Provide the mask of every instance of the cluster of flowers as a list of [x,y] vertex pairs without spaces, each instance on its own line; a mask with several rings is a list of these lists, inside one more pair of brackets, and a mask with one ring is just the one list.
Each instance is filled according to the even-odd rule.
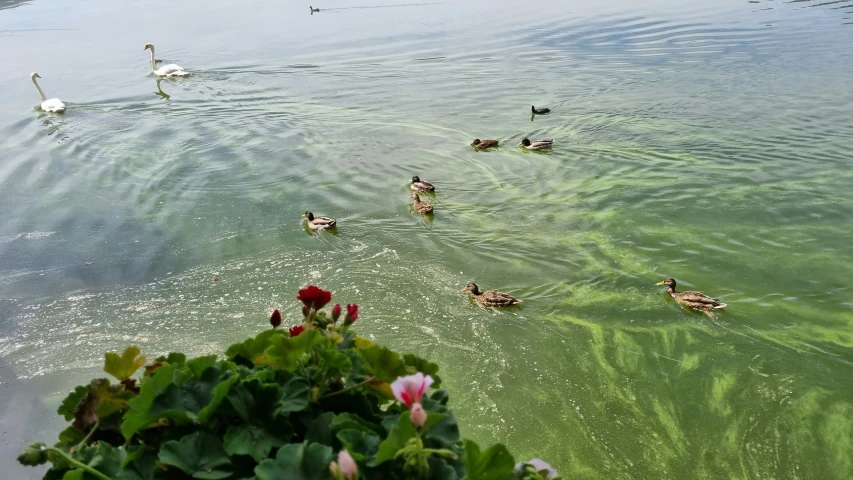
[[[310,325],[316,317],[317,312],[330,302],[332,295],[331,291],[327,291],[313,285],[311,285],[303,289],[299,290],[297,299],[303,303],[302,311],[305,321],[302,325],[293,326],[289,328],[289,333],[291,337],[299,336],[305,329],[305,324]],[[357,304],[347,304],[343,325],[347,327],[355,323],[359,315]],[[331,311],[332,324],[336,324],[340,318],[343,310],[340,304],[335,304]],[[270,324],[275,328],[279,327],[282,322],[282,317],[280,312],[277,308],[271,315],[270,320]]]

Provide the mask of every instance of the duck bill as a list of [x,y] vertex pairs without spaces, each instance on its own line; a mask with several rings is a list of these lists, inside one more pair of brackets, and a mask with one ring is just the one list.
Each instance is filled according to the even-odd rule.
[[466,286],[467,287],[463,288],[460,292],[465,292],[470,290],[470,288]]
[[301,217],[304,218],[307,216],[304,214],[302,214]]
[[658,286],[665,285],[665,281],[662,281],[655,284],[656,285],[660,285]]

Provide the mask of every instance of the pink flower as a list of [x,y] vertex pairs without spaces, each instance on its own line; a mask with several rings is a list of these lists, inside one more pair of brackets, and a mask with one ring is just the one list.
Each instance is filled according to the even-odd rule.
[[335,304],[335,305],[332,309],[331,313],[333,321],[336,322],[340,317],[342,310],[340,304]]
[[413,425],[417,428],[421,428],[425,423],[427,418],[427,414],[422,405],[416,402],[412,405],[410,413],[410,417]]
[[353,479],[357,478],[358,468],[356,462],[346,449],[339,451],[337,462],[331,461],[330,468],[334,478],[339,479],[353,480]]
[[282,317],[279,310],[275,309],[270,318],[270,324],[275,328],[281,325],[282,321]]
[[358,308],[357,304],[346,304],[347,311],[344,322],[345,326],[348,326],[352,324],[357,320],[358,316]]
[[397,400],[411,408],[414,403],[420,403],[423,394],[430,386],[434,381],[429,375],[425,376],[420,371],[418,373],[404,377],[399,377],[391,384],[391,388]]
[[301,334],[305,329],[306,328],[302,325],[299,325],[291,327],[290,326],[289,331],[290,337],[295,337]]
[[330,291],[325,291],[314,285],[309,285],[308,287],[299,290],[297,300],[302,301],[305,306],[317,310],[322,308],[331,301],[332,295]]

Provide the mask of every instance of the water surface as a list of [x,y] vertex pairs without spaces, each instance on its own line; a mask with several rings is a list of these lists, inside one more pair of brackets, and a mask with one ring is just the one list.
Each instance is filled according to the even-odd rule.
[[[99,373],[103,352],[135,343],[151,356],[177,349],[199,355],[215,352],[264,328],[269,311],[279,307],[295,322],[299,314],[294,291],[310,282],[333,290],[337,300],[361,305],[360,333],[400,350],[414,352],[440,362],[464,435],[484,443],[505,442],[519,458],[543,457],[571,479],[845,479],[853,477],[853,243],[853,158],[853,2],[716,1],[684,6],[673,0],[581,2],[424,2],[330,1],[314,16],[294,1],[134,1],[0,1],[0,408],[3,465],[27,442],[54,437],[62,422],[52,413],[67,391]],[[723,299],[730,308],[713,318],[680,310],[654,283],[669,277]],[[523,297],[523,308],[496,312],[479,309],[458,290],[470,280]],[[438,185],[433,220],[411,212],[406,181],[415,174]],[[158,57],[194,72],[189,79],[159,82],[150,76],[146,41],[156,44]],[[309,235],[299,224],[305,209],[339,218],[339,234]],[[41,115],[29,72],[39,71],[43,90],[68,104],[64,116]],[[556,138],[552,153],[525,152],[513,146],[526,136]],[[474,137],[502,139],[503,147],[478,153],[467,146]],[[10,478],[41,478],[35,470],[9,466]],[[553,114],[530,119],[529,105],[552,107]]]

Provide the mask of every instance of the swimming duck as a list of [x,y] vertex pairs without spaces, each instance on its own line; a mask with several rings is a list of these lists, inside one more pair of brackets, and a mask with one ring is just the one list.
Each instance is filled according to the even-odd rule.
[[435,190],[434,185],[429,182],[424,181],[420,180],[419,176],[413,176],[410,185],[411,190],[419,192],[431,192]]
[[525,138],[518,144],[523,148],[530,150],[539,150],[551,148],[555,140],[536,140],[532,141],[526,138]]
[[691,309],[702,310],[707,313],[711,309],[721,309],[727,306],[718,299],[716,299],[697,291],[692,291],[676,292],[676,282],[672,277],[655,285],[664,285],[668,286],[668,294],[680,304]]
[[417,212],[425,215],[433,213],[433,207],[431,203],[420,200],[418,193],[412,193],[410,198],[414,198],[413,207]]
[[307,217],[307,224],[311,230],[322,231],[327,229],[331,229],[336,227],[336,220],[328,217],[322,216],[315,217],[312,212],[306,211],[301,217]]
[[461,292],[470,291],[475,301],[485,307],[491,307],[510,306],[522,303],[522,301],[508,294],[494,290],[480,291],[478,285],[473,282],[469,282]]
[[485,140],[475,139],[471,145],[476,149],[481,150],[499,146],[499,140]]
[[531,106],[531,110],[533,114],[537,114],[541,115],[542,114],[546,114],[550,112],[550,108],[540,108],[538,109],[534,107],[536,106]]

